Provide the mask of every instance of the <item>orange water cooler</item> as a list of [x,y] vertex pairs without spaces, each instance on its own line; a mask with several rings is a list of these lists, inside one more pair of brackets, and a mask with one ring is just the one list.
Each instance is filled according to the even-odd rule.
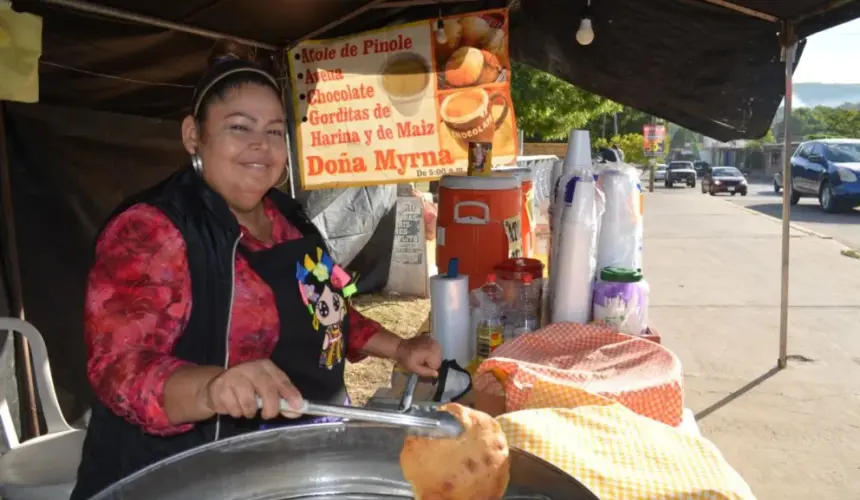
[[494,167],[493,174],[499,176],[513,176],[519,179],[521,183],[522,198],[521,202],[522,210],[522,257],[534,257],[536,245],[535,228],[536,225],[533,180],[533,172],[531,168],[525,167]]
[[459,258],[459,273],[468,275],[470,290],[483,286],[488,274],[493,272],[495,266],[509,258],[513,246],[506,227],[506,222],[510,223],[520,217],[522,193],[520,180],[513,176],[471,177],[459,176],[443,176],[440,181],[437,226],[437,243],[436,256],[437,266],[440,274],[446,273],[451,258]]

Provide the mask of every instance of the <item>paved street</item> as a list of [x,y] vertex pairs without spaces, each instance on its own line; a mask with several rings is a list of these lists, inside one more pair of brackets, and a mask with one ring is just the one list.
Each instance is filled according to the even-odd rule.
[[[791,221],[815,232],[829,237],[854,249],[860,250],[860,210],[856,209],[851,212],[843,214],[827,214],[821,210],[817,199],[807,198],[802,198],[798,205],[792,207]],[[730,199],[731,202],[780,219],[782,207],[781,200],[782,194],[775,194],[772,184],[757,183],[749,185],[749,193],[748,197],[720,195],[717,197]]]
[[[760,499],[798,499],[819,498],[856,500],[860,485],[860,340],[860,261],[840,255],[843,246],[833,240],[845,238],[850,241],[860,225],[845,228],[834,222],[813,223],[817,231],[827,230],[835,236],[832,241],[795,229],[791,231],[791,260],[788,369],[776,371],[779,341],[780,265],[780,221],[739,208],[732,203],[751,203],[751,207],[777,203],[773,196],[754,194],[741,201],[702,195],[699,189],[657,189],[645,199],[645,274],[651,286],[650,324],[662,335],[665,344],[679,355],[684,367],[686,405],[696,413],[702,432],[720,448],[728,461],[744,476]],[[803,205],[795,214],[811,213],[816,207]]]

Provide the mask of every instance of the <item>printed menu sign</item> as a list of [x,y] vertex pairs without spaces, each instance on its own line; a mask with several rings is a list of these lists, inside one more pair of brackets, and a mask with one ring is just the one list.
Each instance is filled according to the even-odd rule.
[[665,126],[649,125],[643,125],[643,149],[646,156],[658,156],[664,154],[665,144],[666,130]]
[[515,162],[518,145],[514,113],[509,86],[511,72],[508,54],[508,18],[506,10],[491,10],[443,19],[444,36],[437,32],[437,20],[433,19],[337,39],[303,42],[289,53],[302,188],[312,189],[436,180],[444,174],[466,172],[469,142],[491,142],[495,166]]

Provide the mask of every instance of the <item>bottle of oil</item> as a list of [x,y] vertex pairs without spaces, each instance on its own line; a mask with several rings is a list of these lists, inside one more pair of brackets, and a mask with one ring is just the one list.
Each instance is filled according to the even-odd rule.
[[504,306],[504,291],[496,282],[496,275],[492,273],[488,275],[486,283],[474,293],[477,311],[479,315],[476,329],[477,351],[477,358],[479,362],[487,359],[490,355],[504,340],[504,324],[503,320]]

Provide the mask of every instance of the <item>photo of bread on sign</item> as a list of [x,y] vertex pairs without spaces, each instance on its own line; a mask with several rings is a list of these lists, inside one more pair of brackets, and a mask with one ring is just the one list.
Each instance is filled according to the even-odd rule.
[[438,89],[449,89],[478,86],[503,82],[510,76],[510,64],[504,14],[485,13],[485,14],[444,19],[442,25],[445,36],[434,37],[434,50],[438,71]]

